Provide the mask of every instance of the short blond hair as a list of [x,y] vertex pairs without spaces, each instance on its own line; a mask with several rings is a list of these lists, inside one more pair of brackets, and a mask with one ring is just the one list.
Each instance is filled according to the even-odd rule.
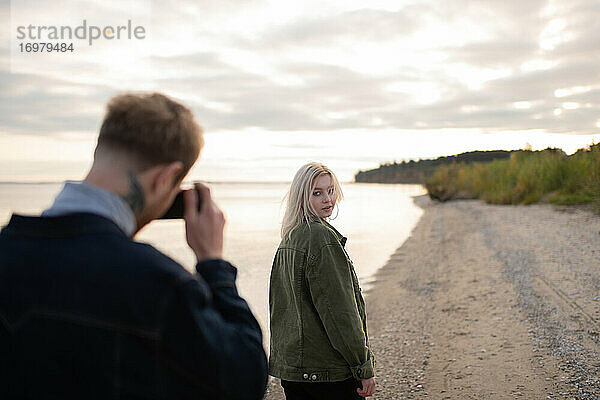
[[192,112],[184,106],[170,98],[160,93],[138,94],[127,93],[115,96],[108,102],[106,114],[100,130],[95,154],[104,149],[121,151],[132,157],[135,164],[141,171],[160,164],[181,161],[185,167],[178,178],[182,180],[196,160],[204,144],[202,129],[194,119]]

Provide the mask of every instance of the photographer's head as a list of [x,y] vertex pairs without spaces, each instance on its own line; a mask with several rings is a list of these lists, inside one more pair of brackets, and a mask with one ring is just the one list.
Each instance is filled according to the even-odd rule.
[[125,94],[116,96],[109,101],[106,114],[101,127],[94,155],[94,162],[86,181],[121,195],[128,203],[134,212],[137,222],[137,230],[164,213],[179,190],[179,185],[197,159],[203,144],[202,129],[195,121],[190,110],[166,96],[158,93],[149,94]]

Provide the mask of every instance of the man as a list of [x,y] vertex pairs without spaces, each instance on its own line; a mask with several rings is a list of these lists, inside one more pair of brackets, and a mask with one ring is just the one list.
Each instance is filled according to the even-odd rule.
[[197,258],[197,275],[192,275],[181,266],[149,245],[133,241],[133,237],[144,225],[164,214],[178,192],[181,182],[196,160],[203,145],[202,132],[188,109],[162,94],[124,94],[111,99],[99,135],[92,168],[83,182],[68,182],[51,207],[39,217],[14,216],[0,234],[0,398],[121,399],[261,399],[266,386],[267,368],[260,327],[243,299],[239,297],[235,286],[236,268],[222,259],[224,216],[212,199],[208,187],[196,183],[201,195],[201,211],[197,211],[196,193],[192,190],[185,192],[185,220],[187,241]]

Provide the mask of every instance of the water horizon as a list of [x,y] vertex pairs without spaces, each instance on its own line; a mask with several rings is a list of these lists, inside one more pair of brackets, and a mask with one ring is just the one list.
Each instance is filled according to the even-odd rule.
[[[225,237],[224,258],[238,268],[238,288],[241,295],[246,299],[262,327],[265,334],[265,345],[268,345],[268,284],[272,260],[280,241],[280,224],[284,210],[283,200],[290,182],[207,182],[217,203],[223,210],[227,218]],[[413,202],[412,197],[426,192],[421,185],[353,183],[341,183],[345,198],[339,205],[338,217],[330,222],[348,239],[346,247],[353,261],[363,289],[367,289],[374,280],[377,270],[385,264],[391,254],[405,242],[423,212]],[[0,225],[4,227],[12,213],[36,215],[51,205],[54,197],[62,188],[63,182],[51,183],[0,183]],[[184,222],[180,220],[156,220],[147,225],[136,235],[135,240],[148,243],[175,260],[190,272],[194,272],[195,256],[186,243]]]

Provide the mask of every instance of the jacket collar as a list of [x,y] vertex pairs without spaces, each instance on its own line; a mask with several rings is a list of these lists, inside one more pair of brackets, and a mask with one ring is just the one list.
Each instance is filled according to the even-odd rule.
[[347,242],[347,238],[337,231],[330,223],[323,219],[320,220],[335,233],[337,238],[344,247],[346,243]]
[[129,236],[132,237],[136,227],[136,220],[133,212],[130,206],[118,195],[95,185],[82,181],[67,181],[61,191],[56,197],[52,206],[43,212],[42,216],[54,217],[78,213],[93,213],[104,217],[112,221]]
[[87,213],[77,213],[56,217],[48,217],[26,216],[13,214],[9,222],[0,233],[10,235],[33,238],[64,237],[75,236],[90,233],[110,233],[119,235],[127,238],[126,234],[112,221],[104,217],[95,214]]

